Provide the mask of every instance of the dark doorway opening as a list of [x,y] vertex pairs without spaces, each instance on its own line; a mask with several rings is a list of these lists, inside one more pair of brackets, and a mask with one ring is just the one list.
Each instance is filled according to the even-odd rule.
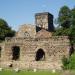
[[1,46],[0,48],[0,58],[1,56]]
[[20,55],[20,47],[18,46],[14,46],[12,50],[12,57],[13,55],[12,60],[18,60]]
[[39,49],[36,53],[36,58],[35,59],[36,61],[40,61],[45,60],[45,51],[44,53],[43,49]]

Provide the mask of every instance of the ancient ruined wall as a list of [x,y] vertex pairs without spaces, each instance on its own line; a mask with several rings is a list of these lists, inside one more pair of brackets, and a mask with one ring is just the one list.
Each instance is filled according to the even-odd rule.
[[26,25],[21,25],[21,27],[20,27],[18,32],[16,33],[16,37],[30,37],[34,38],[36,33],[36,30],[34,29],[36,29],[34,25],[28,24],[24,24]]
[[[4,67],[9,67],[9,64],[12,63],[13,65],[13,67],[17,67],[22,69],[33,68],[43,69],[47,69],[50,68],[48,69],[55,68],[60,68],[61,62],[61,58],[65,55],[67,58],[69,55],[69,48],[70,50],[69,46],[70,48],[68,37],[64,36],[59,37],[57,36],[52,36],[54,37],[46,38],[34,38],[36,39],[30,38],[16,38],[14,37],[13,39],[9,39],[5,41],[3,53],[2,57],[2,61],[3,61],[1,65]],[[16,60],[12,60],[12,47],[15,46],[19,46],[20,48],[20,52],[19,59],[15,61]],[[35,60],[36,56],[36,54],[39,49],[42,49],[45,53],[45,58],[42,62],[42,59],[41,61],[37,61]],[[6,59],[3,59],[4,58]]]
[[0,45],[2,49],[1,49],[0,66],[1,67],[8,68],[12,68],[29,69],[35,69],[33,68],[42,69],[58,69],[62,68],[60,66],[62,65],[61,60],[63,56],[69,57],[70,47],[70,45],[69,40],[67,36],[52,36],[52,32],[54,31],[53,20],[53,15],[48,13],[49,12],[45,12],[43,13],[39,13],[35,15],[36,26],[32,26],[31,24],[27,24],[23,25],[18,29],[20,30],[16,33],[15,37],[10,38],[6,38],[4,42]]

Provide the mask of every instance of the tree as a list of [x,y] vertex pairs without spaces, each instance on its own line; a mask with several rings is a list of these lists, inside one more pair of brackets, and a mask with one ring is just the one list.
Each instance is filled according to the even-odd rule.
[[4,37],[13,37],[15,33],[15,31],[11,29],[8,25],[9,24],[5,21],[6,20],[0,19],[0,41],[2,41],[6,38]]
[[71,22],[73,27],[74,25],[75,27],[75,9],[74,7],[71,11],[71,21],[73,22]]
[[65,6],[61,7],[59,12],[58,21],[59,25],[64,28],[69,28],[71,24],[70,23],[71,14],[69,13],[71,13],[69,7]]
[[71,11],[71,31],[70,31],[71,43],[75,44],[75,9],[74,7]]
[[71,25],[71,10],[68,8],[70,7],[64,6],[62,8],[61,6],[58,17],[56,21],[58,21],[55,23],[58,23],[58,27],[59,27],[54,34],[54,35],[58,35],[56,36],[61,35],[69,36],[70,35],[70,31],[71,27],[70,29]]

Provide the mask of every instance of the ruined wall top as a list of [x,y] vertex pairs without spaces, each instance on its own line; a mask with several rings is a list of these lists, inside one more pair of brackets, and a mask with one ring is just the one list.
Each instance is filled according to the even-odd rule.
[[33,37],[34,38],[36,33],[35,26],[30,24],[23,24],[25,25],[21,25],[18,32],[17,31],[16,37]]
[[36,12],[35,17],[41,15],[50,15],[52,17],[54,16],[50,13],[48,12],[43,12],[41,13],[37,13]]
[[24,42],[25,43],[27,41],[31,42],[32,41],[36,42],[37,41],[42,41],[55,42],[61,42],[66,43],[64,42],[69,43],[69,41],[68,36],[51,36],[53,37],[43,38],[37,38],[39,37],[31,38],[32,37],[28,38],[18,37],[9,38],[8,36],[5,40],[6,44],[7,42],[11,43],[9,42],[14,43],[20,43]]
[[[28,41],[34,40],[35,42],[37,38],[38,41],[40,38],[41,42],[43,40],[50,40],[51,42],[51,40],[55,41],[53,40],[58,41],[64,40],[65,42],[69,41],[68,36],[52,36],[52,32],[51,32],[45,29],[48,28],[46,29],[51,28],[49,29],[53,31],[54,27],[53,26],[53,15],[47,12],[43,12],[45,13],[39,13],[35,14],[35,19],[36,17],[35,21],[36,19],[36,25],[37,23],[36,27],[35,25],[27,24],[21,25],[17,33],[16,32],[16,36],[12,38],[6,38],[5,42],[6,41],[7,42],[11,42],[16,41],[17,42],[26,40],[25,41],[27,40]],[[38,32],[36,31],[38,26],[42,25],[43,25],[43,28],[39,31]],[[40,25],[38,25],[39,23]]]

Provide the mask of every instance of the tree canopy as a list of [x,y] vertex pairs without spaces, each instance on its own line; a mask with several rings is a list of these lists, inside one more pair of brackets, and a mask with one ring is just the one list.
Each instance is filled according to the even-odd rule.
[[12,27],[9,27],[8,23],[3,19],[0,18],[0,41],[2,41],[6,38],[4,37],[13,37],[15,33],[15,31],[10,28]]
[[58,19],[59,25],[64,28],[69,28],[70,26],[70,21],[71,13],[70,15],[71,12],[69,8],[70,7],[64,6],[60,8]]
[[57,21],[58,25],[59,28],[57,28],[55,33],[54,34],[54,35],[61,36],[63,35],[71,37],[70,38],[70,42],[73,44],[75,44],[75,8],[70,9],[68,6],[64,6],[60,8],[58,17],[56,21]]

